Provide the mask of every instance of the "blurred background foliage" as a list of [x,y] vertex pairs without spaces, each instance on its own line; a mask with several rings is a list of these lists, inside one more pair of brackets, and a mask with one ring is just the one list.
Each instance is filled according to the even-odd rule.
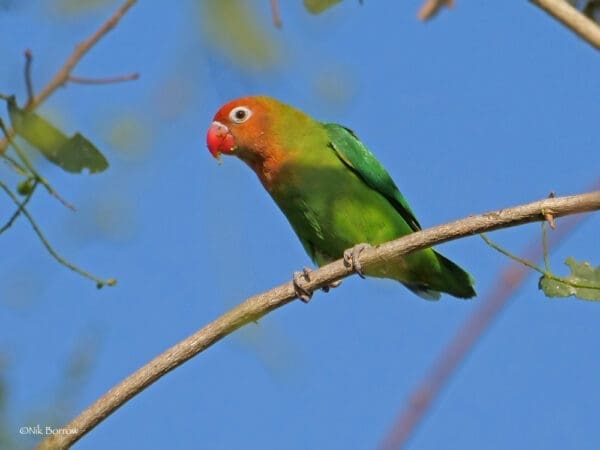
[[[174,59],[162,65],[162,80],[151,86],[138,87],[114,84],[87,86],[70,83],[38,108],[39,117],[69,135],[83,123],[96,125],[80,131],[91,138],[112,163],[104,177],[95,178],[85,174],[76,180],[43,157],[40,150],[19,136],[15,140],[39,172],[58,187],[65,199],[76,206],[77,214],[72,214],[40,188],[28,206],[35,217],[43,209],[41,225],[50,242],[56,241],[58,253],[68,255],[85,247],[110,244],[125,245],[141,233],[137,198],[144,190],[133,187],[141,179],[131,171],[143,172],[151,180],[155,160],[165,157],[172,149],[159,148],[156,144],[171,122],[189,113],[193,104],[204,97],[202,84],[196,81],[202,69],[188,60],[199,53],[217,62],[226,75],[234,70],[246,72],[249,78],[271,76],[290,60],[290,42],[278,34],[266,2],[239,0],[194,0],[181,3],[185,16],[196,17],[195,34],[181,33],[171,51]],[[0,342],[0,382],[0,449],[28,448],[40,436],[15,437],[15,430],[24,424],[48,424],[58,426],[73,415],[76,400],[93,367],[102,334],[85,331],[77,340],[70,356],[64,362],[57,362],[61,369],[54,386],[50,386],[29,411],[15,415],[8,412],[21,409],[12,404],[10,389],[20,382],[10,377],[14,366],[21,363],[22,356],[15,343]],[[38,23],[61,34],[73,34],[73,44],[49,54],[33,52],[33,86],[36,93],[51,77],[76,43],[87,36],[122,2],[113,0],[54,0],[49,2],[0,0],[0,13],[7,20],[20,18],[24,23]],[[40,294],[52,284],[53,272],[63,269],[50,259],[42,247],[33,246],[26,253],[13,255],[13,261],[0,286],[0,308],[13,314],[28,316],[37,307]],[[268,326],[243,328],[234,338],[234,344],[252,351],[276,377],[289,377],[302,356],[282,330]],[[322,56],[324,69],[308,76],[314,92],[334,109],[344,107],[355,93],[356,82],[343,64]],[[6,39],[0,47],[3,57],[12,56],[1,74],[0,94],[15,95],[22,106],[27,99],[23,74],[24,61],[14,57],[24,49],[13,48]],[[90,77],[119,75],[123,68],[135,70],[135,65],[118,63],[111,67],[99,67],[94,64],[95,54],[100,50],[93,48],[72,74],[84,73]],[[1,236],[2,241],[19,239],[36,240],[24,218],[20,217],[14,226]],[[118,97],[123,88],[137,92],[137,106],[124,110],[120,101],[117,106],[97,98]],[[0,178],[14,189],[23,178],[4,161],[0,166]],[[309,13],[320,14],[341,0],[305,0],[304,5]],[[16,208],[3,196],[0,200],[2,220],[7,220]],[[48,147],[55,147],[52,133],[41,134]],[[110,38],[106,37],[98,46],[110,52]],[[82,109],[74,110],[72,102],[76,96]],[[18,160],[10,146],[6,154]],[[1,114],[9,125],[8,115]],[[123,33],[118,27],[113,33]]]
[[[93,319],[103,308],[135,321],[149,291],[164,300],[176,292],[183,300],[205,294],[206,278],[222,292],[202,305],[203,317],[194,317],[195,310],[159,310],[161,323],[178,320],[185,331],[281,278],[280,273],[265,281],[267,270],[242,258],[231,258],[242,248],[259,255],[271,231],[249,241],[238,225],[255,217],[254,205],[243,205],[240,212],[227,207],[238,195],[226,179],[249,177],[244,168],[232,165],[228,177],[207,178],[206,172],[181,170],[188,165],[189,152],[203,152],[206,114],[199,114],[197,105],[215,107],[224,99],[247,93],[273,81],[275,96],[284,92],[313,99],[323,119],[354,112],[354,100],[361,94],[387,96],[383,83],[391,80],[397,90],[392,102],[375,111],[367,98],[362,115],[377,115],[385,125],[392,119],[396,139],[417,122],[428,124],[415,139],[431,138],[430,147],[445,149],[432,157],[439,167],[431,176],[447,175],[445,166],[463,144],[450,142],[445,124],[449,115],[466,112],[470,118],[505,109],[498,134],[517,141],[527,134],[512,107],[491,103],[486,88],[524,97],[523,92],[504,85],[513,75],[510,67],[497,67],[498,80],[479,77],[483,70],[478,64],[460,71],[447,51],[428,41],[426,51],[416,48],[428,38],[417,34],[397,43],[398,53],[377,55],[384,62],[393,58],[396,64],[389,72],[327,42],[322,37],[337,34],[349,15],[339,0],[279,1],[285,34],[273,25],[271,9],[267,0],[187,0],[179,3],[167,27],[150,14],[147,2],[140,2],[123,20],[143,29],[151,45],[139,45],[139,37],[120,25],[100,42],[74,71],[74,75],[100,78],[134,72],[144,65],[140,80],[99,86],[68,84],[39,108],[38,113],[68,135],[80,130],[108,159],[111,165],[103,175],[70,175],[49,162],[23,140],[19,141],[35,166],[78,211],[74,214],[40,188],[28,206],[53,245],[64,257],[98,275],[120,279],[118,289],[140,291],[139,297],[129,295],[133,305],[107,305],[88,280],[79,279],[49,257],[22,216],[0,239],[0,252],[5,258],[0,286],[0,330],[4,320],[41,335],[43,342],[24,342],[0,332],[0,448],[29,447],[32,441],[14,435],[20,425],[32,423],[61,424],[76,413],[85,383],[94,377],[94,360],[109,357],[110,372],[98,375],[111,382],[132,369],[120,359],[102,354],[105,321]],[[0,0],[0,20],[16,23],[13,38],[0,40],[0,93],[16,95],[21,105],[26,100],[22,52],[13,42],[28,42],[32,27],[50,40],[35,43],[32,75],[36,92],[47,83],[78,42],[90,35],[121,4],[121,0]],[[283,384],[297,381],[307,356],[283,326],[262,321],[231,336],[235,355],[251,353],[266,371]],[[505,180],[495,178],[507,157],[477,149],[462,161],[473,185],[497,193]],[[62,277],[75,287],[68,305],[71,326],[59,340],[51,330],[61,324],[39,314],[45,293],[53,292],[50,309],[62,309]],[[490,207],[490,198],[483,194],[458,212],[430,193],[440,188],[426,184],[411,188],[431,197],[437,223]],[[372,325],[356,312],[355,322],[340,322],[356,340],[347,349],[334,340],[318,343],[354,365],[354,352]],[[460,83],[482,83],[480,101],[452,106],[427,86],[442,85],[444,90],[460,90]],[[469,22],[466,36],[456,41],[481,61],[496,50],[496,40],[477,48],[476,38],[489,17],[478,11],[483,20]],[[145,336],[154,346],[128,358],[134,366],[182,337],[175,327]],[[431,60],[438,73],[424,73],[420,91],[414,93],[407,74],[422,59]],[[440,322],[430,309],[425,310],[442,341],[456,325],[447,320],[448,304],[439,304]],[[127,278],[114,272],[125,252],[143,247],[145,262],[128,268]],[[548,109],[547,92],[540,93],[526,80],[523,85],[531,110]],[[496,129],[474,127],[468,122],[452,132],[481,139],[482,148]],[[200,266],[210,260],[210,274],[182,270],[178,257],[183,247],[193,256],[185,264]],[[38,343],[52,347],[43,376],[34,371]],[[527,160],[513,170],[530,171],[520,179],[547,177],[547,169]],[[262,192],[251,197],[287,231],[286,224]],[[398,296],[397,285],[371,284],[366,299],[378,292],[390,298]],[[0,179],[15,189],[22,177],[0,162]],[[501,200],[507,204],[548,194],[544,186]],[[278,252],[304,257],[300,247],[286,247],[273,236],[273,259],[277,262]],[[402,339],[414,328],[428,328],[413,318],[392,331]],[[396,121],[397,104],[414,106],[414,120]],[[396,19],[399,30],[414,18],[415,1]],[[0,195],[0,220],[8,220],[15,205]],[[561,143],[539,135],[539,148],[559,152]],[[401,373],[410,380],[421,379],[420,361]],[[404,173],[417,173],[418,158],[402,159]],[[462,181],[444,186],[450,198],[460,197]],[[485,286],[495,274],[488,268],[478,279],[478,286]],[[480,257],[479,243],[465,243],[466,253]],[[526,235],[506,231],[521,245],[539,231]],[[204,214],[189,188],[202,189]],[[304,14],[308,19],[290,25],[285,16]],[[515,50],[516,68],[532,63],[530,53],[522,61]],[[373,79],[366,80],[357,68],[372,67]],[[426,206],[416,206],[425,216],[424,224],[434,222]],[[581,10],[591,11],[591,2],[575,2]],[[120,327],[110,344],[121,347]],[[152,209],[161,211],[147,224],[147,211]],[[160,238],[173,252],[159,253]],[[355,28],[356,40],[368,40],[361,29]],[[182,145],[182,130],[194,131]],[[522,330],[531,326],[529,318],[523,315]],[[347,404],[331,405],[344,415]],[[414,303],[417,314],[430,306]],[[481,169],[483,157],[494,173]],[[33,378],[18,378],[14,374],[29,372]],[[380,43],[374,40],[371,53],[378,53]],[[383,376],[398,377],[381,366]],[[98,392],[83,400],[84,405],[94,400]],[[359,0],[346,0],[343,4],[360,5]],[[0,108],[0,114],[8,123],[8,115]],[[573,178],[583,179],[585,168]]]

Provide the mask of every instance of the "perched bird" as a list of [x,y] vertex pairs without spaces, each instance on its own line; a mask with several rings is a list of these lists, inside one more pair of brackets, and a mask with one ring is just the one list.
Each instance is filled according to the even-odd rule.
[[[213,156],[219,160],[221,154],[237,156],[254,171],[267,191],[287,218],[311,259],[320,266],[342,257],[353,264],[358,273],[362,275],[362,269],[357,263],[359,254],[367,244],[377,245],[422,229],[407,202],[386,170],[351,130],[340,125],[320,122],[297,109],[272,98],[261,96],[251,96],[234,100],[224,105],[216,114],[207,134],[207,146]],[[475,297],[474,280],[466,271],[434,250],[425,249],[383,264],[369,267],[364,273],[369,276],[395,279],[421,297],[431,300],[439,299],[442,292],[461,298]]]

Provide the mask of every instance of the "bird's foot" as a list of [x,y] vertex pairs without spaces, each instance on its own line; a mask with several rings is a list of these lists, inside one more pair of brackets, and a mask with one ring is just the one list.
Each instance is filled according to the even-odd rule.
[[364,279],[365,277],[359,258],[360,254],[365,250],[372,247],[371,245],[364,243],[359,243],[353,247],[344,251],[343,258],[344,264],[348,267],[354,270],[360,277]]
[[343,280],[338,280],[331,283],[327,286],[324,286],[322,289],[323,292],[328,293],[330,289],[336,288],[341,285],[342,281]]
[[310,271],[308,268],[304,267],[302,272],[294,272],[292,281],[296,295],[305,303],[309,302],[312,296],[313,292],[300,285],[306,281],[310,282]]

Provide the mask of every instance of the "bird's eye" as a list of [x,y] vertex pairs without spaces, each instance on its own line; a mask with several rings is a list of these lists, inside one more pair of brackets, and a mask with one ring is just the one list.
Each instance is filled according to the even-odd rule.
[[231,110],[229,116],[232,121],[239,124],[245,122],[251,117],[252,113],[250,109],[244,106],[240,106]]

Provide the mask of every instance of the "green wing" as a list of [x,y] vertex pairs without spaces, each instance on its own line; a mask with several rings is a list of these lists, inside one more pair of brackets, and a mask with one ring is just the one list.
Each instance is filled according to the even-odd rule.
[[419,231],[421,227],[409,205],[384,167],[369,150],[365,147],[351,130],[340,125],[329,123],[324,124],[330,139],[330,146],[342,162],[351,170],[368,186],[376,191],[388,200],[414,231]]

